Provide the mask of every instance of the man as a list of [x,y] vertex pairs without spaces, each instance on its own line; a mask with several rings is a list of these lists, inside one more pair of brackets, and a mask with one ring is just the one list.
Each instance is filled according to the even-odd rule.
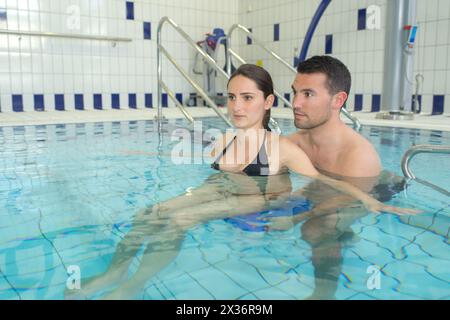
[[[346,66],[338,60],[329,56],[315,56],[299,64],[296,77],[292,85],[294,95],[293,102],[295,126],[301,130],[287,137],[305,151],[316,168],[324,174],[347,181],[367,192],[373,191],[382,169],[379,157],[371,143],[340,120],[340,111],[347,101],[351,85],[351,75]],[[318,182],[312,182],[300,193],[314,202],[314,208],[308,212],[296,215],[287,223],[286,219],[277,221],[273,220],[273,229],[284,229],[293,223],[304,221],[301,227],[301,237],[311,245],[315,279],[315,288],[309,299],[334,299],[338,281],[342,266],[342,258],[341,251],[346,242],[354,236],[350,226],[358,219],[367,214],[363,207],[354,208],[355,200],[346,195],[340,194]]]
[[292,85],[294,96],[293,105],[295,120],[295,126],[301,130],[291,135],[289,139],[301,147],[309,157],[316,168],[326,172],[346,177],[377,177],[381,171],[381,164],[377,153],[369,141],[343,123],[340,119],[340,110],[348,99],[351,83],[351,76],[345,65],[335,58],[328,56],[315,56],[299,64],[297,69],[298,73]]

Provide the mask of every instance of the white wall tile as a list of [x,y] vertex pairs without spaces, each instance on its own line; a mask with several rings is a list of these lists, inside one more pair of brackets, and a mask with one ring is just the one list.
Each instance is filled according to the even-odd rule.
[[27,94],[23,94],[23,108],[24,112],[34,111],[34,98],[33,94],[29,93]]
[[422,95],[422,103],[421,114],[426,115],[430,115],[432,111],[433,103],[433,95],[429,94],[426,94]]
[[[298,55],[308,26],[320,0],[281,0],[276,2],[249,0],[233,0],[225,6],[217,1],[199,0],[191,1],[171,0],[167,2],[151,1],[135,1],[135,21],[125,20],[125,0],[66,0],[56,1],[44,0],[34,1],[0,0],[0,6],[3,1],[8,9],[7,29],[34,30],[129,37],[133,38],[133,43],[117,43],[114,48],[111,43],[95,41],[22,37],[20,41],[17,36],[0,36],[0,80],[2,94],[21,93],[25,90],[38,90],[47,94],[55,94],[57,89],[76,91],[91,96],[94,89],[110,99],[110,93],[121,93],[121,100],[130,92],[138,94],[138,105],[143,104],[143,92],[153,93],[156,102],[156,30],[159,19],[165,15],[174,18],[196,42],[204,37],[204,33],[217,26],[227,31],[232,24],[238,22],[254,29],[254,34],[292,64],[295,47]],[[381,31],[357,31],[357,10],[372,4],[381,5],[383,18],[386,14],[386,0],[353,0],[349,1],[333,1],[328,8],[313,37],[308,56],[324,53],[324,35],[333,33],[333,55],[344,61],[352,72],[355,93],[361,93],[370,97],[365,103],[370,109],[371,94],[380,93],[384,54],[384,18]],[[449,0],[419,0],[417,17],[420,28],[417,40],[415,71],[425,73],[424,93],[432,95],[439,89],[448,92],[450,61]],[[237,32],[232,45],[250,63],[262,58],[265,65],[271,72],[277,86],[286,86],[290,74],[255,46],[247,46],[244,35]],[[162,32],[165,44],[184,67],[191,69],[194,54],[191,48],[169,27]],[[165,62],[163,72],[167,83],[171,84],[174,92],[188,93],[193,89],[183,80],[175,69]],[[67,29],[68,6],[73,4],[80,7],[80,30]],[[142,21],[150,21],[152,25],[152,40],[143,40]],[[278,43],[273,43],[273,23],[280,23],[281,38]],[[21,74],[33,74],[30,81],[17,77]],[[446,82],[438,81],[445,72]],[[61,76],[65,85],[58,84]],[[42,77],[42,84],[37,84]]]
[[436,70],[434,73],[434,79],[433,94],[445,94],[446,86],[446,80],[447,82],[446,75],[446,71],[444,70]]
[[11,94],[0,94],[0,102],[1,112],[11,112],[12,110],[12,105]]
[[427,2],[426,0],[427,6],[426,15],[426,19],[430,21],[437,20],[438,16],[438,12],[439,0],[428,0]]

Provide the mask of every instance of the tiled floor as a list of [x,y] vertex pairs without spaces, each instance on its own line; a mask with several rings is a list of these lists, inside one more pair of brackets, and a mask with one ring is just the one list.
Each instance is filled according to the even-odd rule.
[[[0,126],[35,125],[65,123],[75,123],[98,122],[144,120],[156,119],[157,109],[125,109],[123,110],[99,110],[67,111],[22,112],[6,112],[0,113]],[[414,120],[381,120],[375,119],[376,113],[360,112],[353,113],[360,121],[362,125],[385,126],[394,127],[413,128],[444,131],[450,131],[450,115],[429,116],[421,115],[416,115]],[[186,108],[194,119],[204,117],[217,116],[212,109],[203,107]],[[285,108],[272,108],[272,116],[276,118],[288,118],[292,119],[292,110]],[[163,115],[169,119],[184,117],[180,111],[176,108],[163,108]],[[221,111],[226,112],[225,107]],[[343,117],[344,121],[348,121],[347,119]]]

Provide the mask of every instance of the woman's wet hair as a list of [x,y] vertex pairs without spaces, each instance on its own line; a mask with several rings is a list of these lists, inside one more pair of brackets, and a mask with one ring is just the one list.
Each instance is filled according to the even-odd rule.
[[[227,87],[232,79],[239,75],[243,76],[255,82],[258,89],[262,91],[265,99],[269,96],[274,94],[273,82],[271,77],[269,73],[263,68],[256,65],[250,64],[243,64],[233,73],[228,82]],[[263,125],[264,129],[270,131],[269,125],[271,112],[270,113],[270,109],[266,111],[263,120]]]

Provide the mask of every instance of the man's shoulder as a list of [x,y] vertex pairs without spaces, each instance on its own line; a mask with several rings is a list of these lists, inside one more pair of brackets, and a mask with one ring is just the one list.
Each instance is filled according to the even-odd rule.
[[344,171],[348,173],[352,176],[373,176],[378,175],[381,170],[381,162],[378,154],[371,142],[358,133],[354,132],[348,138],[345,143],[345,148],[342,150],[340,159],[344,165]]

